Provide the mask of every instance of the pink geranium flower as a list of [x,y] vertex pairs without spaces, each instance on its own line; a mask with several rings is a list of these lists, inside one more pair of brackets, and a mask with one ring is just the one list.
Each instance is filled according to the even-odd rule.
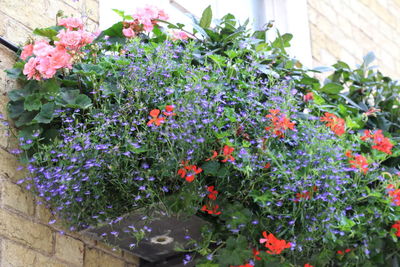
[[27,58],[33,54],[33,44],[27,44],[29,45],[25,45],[22,52],[20,57],[22,60],[26,60]]
[[33,54],[39,57],[44,57],[48,55],[53,49],[53,48],[47,41],[43,40],[38,40],[40,41],[36,41],[33,46]]
[[34,79],[36,80],[40,80],[41,78],[39,71],[35,68],[39,65],[39,60],[40,59],[32,57],[34,58],[30,58],[28,62],[25,65],[23,70],[23,74],[27,76],[28,80]]
[[123,29],[122,31],[124,36],[128,38],[132,38],[136,36],[135,32],[130,28],[126,28],[128,29]]
[[83,24],[81,19],[77,18],[63,18],[59,21],[58,25],[63,26],[65,26],[68,30],[72,30],[77,29],[82,30],[83,28]]

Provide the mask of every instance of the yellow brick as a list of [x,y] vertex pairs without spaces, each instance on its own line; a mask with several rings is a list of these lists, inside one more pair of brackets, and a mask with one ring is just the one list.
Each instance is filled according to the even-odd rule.
[[52,231],[48,227],[30,221],[26,219],[6,211],[0,208],[0,235],[4,236],[8,238],[22,243],[28,246],[48,253],[52,253]]
[[[36,207],[36,212],[35,216],[40,222],[45,224],[49,223],[50,220],[54,219],[54,218],[51,213],[49,209],[47,208],[46,208],[45,204],[38,204]],[[39,200],[37,201],[42,201],[40,200]]]
[[79,13],[87,15],[91,20],[99,22],[99,1],[97,0],[87,0],[75,1],[63,0],[63,2],[72,7]]
[[52,259],[37,252],[31,250],[19,245],[7,240],[2,241],[1,251],[0,266],[5,267],[63,267],[67,267],[67,265],[63,264]]
[[124,267],[125,265],[124,261],[120,259],[111,256],[101,251],[94,248],[89,248],[87,246],[85,250],[84,267],[103,267],[107,266],[118,267]]
[[1,201],[2,205],[4,205],[30,216],[34,215],[34,206],[35,204],[34,197],[31,192],[28,192],[22,189],[21,187],[6,180],[0,181],[2,190],[1,195]]
[[131,253],[124,251],[123,252],[123,257],[126,261],[134,266],[139,266],[139,263],[140,259],[136,256]]
[[73,14],[77,15],[77,12],[73,8],[61,1],[33,0],[21,0],[17,1],[13,0],[2,0],[1,4],[2,8],[8,16],[13,18],[17,21],[22,23],[31,29],[38,27],[48,27],[54,25],[56,21],[56,15],[59,10],[63,10],[66,16],[68,16]]
[[0,35],[8,41],[14,44],[15,45],[21,45],[25,43],[28,39],[28,37],[33,36],[32,31],[26,26],[24,24],[9,16],[5,13],[6,11],[2,9],[2,11],[0,11]]
[[0,177],[4,177],[9,178],[15,181],[15,176],[16,178],[19,173],[18,172],[22,173],[16,169],[20,165],[16,157],[12,155],[6,151],[4,149],[0,148]]
[[84,246],[83,242],[65,235],[63,235],[57,234],[56,237],[55,256],[60,259],[71,263],[77,265],[82,266],[83,262],[83,258]]

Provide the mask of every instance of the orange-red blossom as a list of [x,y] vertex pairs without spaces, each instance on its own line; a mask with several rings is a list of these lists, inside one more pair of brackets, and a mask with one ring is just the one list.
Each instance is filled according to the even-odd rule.
[[281,114],[279,109],[270,109],[269,112],[270,114],[266,115],[265,117],[269,118],[272,122],[272,126],[266,127],[266,131],[272,131],[276,136],[281,138],[284,137],[284,134],[287,129],[294,130],[294,126],[295,124],[288,119],[285,114]]
[[326,126],[330,128],[336,135],[340,136],[344,134],[345,132],[345,121],[341,118],[337,117],[336,115],[326,112],[325,111],[324,116],[319,119],[323,122],[326,122]]
[[204,161],[208,161],[216,158],[219,156],[223,157],[223,161],[222,159],[221,162],[225,162],[224,163],[228,161],[233,162],[235,161],[235,159],[232,155],[234,148],[227,145],[225,145],[222,150],[222,154],[220,154],[216,151],[213,151],[213,155],[209,158]]
[[190,165],[189,166],[188,161],[183,161],[180,163],[184,166],[182,168],[178,170],[177,174],[181,176],[183,179],[184,177],[187,182],[191,182],[195,179],[195,175],[201,173],[202,171],[202,169],[201,168],[196,166],[197,165]]
[[291,243],[284,240],[280,240],[278,239],[271,233],[267,234],[265,231],[261,234],[263,234],[264,238],[261,238],[260,241],[261,244],[265,243],[265,247],[269,249],[268,251],[265,251],[269,254],[273,255],[280,254],[284,249],[289,248],[291,247]]

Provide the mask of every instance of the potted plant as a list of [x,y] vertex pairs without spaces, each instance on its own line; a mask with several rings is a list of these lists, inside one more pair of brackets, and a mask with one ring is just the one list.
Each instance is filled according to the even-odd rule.
[[301,77],[308,77],[306,71],[285,53],[291,37],[285,34],[272,43],[265,42],[265,31],[250,33],[244,25],[237,26],[234,17],[228,13],[215,27],[211,27],[212,13],[208,7],[192,33],[185,32],[182,26],[168,23],[164,12],[153,7],[147,7],[130,16],[118,11],[123,20],[94,38],[84,32],[82,23],[75,19],[63,19],[54,27],[35,30],[37,34],[47,37],[49,42],[37,41],[25,47],[16,68],[9,72],[25,84],[23,88],[10,92],[9,114],[19,129],[19,137],[30,175],[23,181],[45,200],[72,230],[82,230],[142,255],[150,261],[158,261],[165,256],[171,256],[171,250],[187,253],[182,260],[204,266],[357,266],[376,266],[397,258],[399,249],[400,185],[395,169],[385,169],[380,163],[399,154],[397,144],[378,129],[354,132],[334,110],[321,111],[312,94],[300,88]]

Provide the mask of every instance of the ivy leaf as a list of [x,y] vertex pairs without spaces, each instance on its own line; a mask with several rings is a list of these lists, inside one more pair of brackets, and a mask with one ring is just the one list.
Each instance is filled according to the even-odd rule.
[[34,119],[34,121],[47,124],[51,122],[54,117],[55,105],[55,104],[51,102],[52,103],[47,103],[43,105],[40,112],[36,116]]
[[202,16],[199,23],[200,27],[202,27],[204,29],[209,28],[211,24],[212,20],[212,10],[210,5],[203,11]]
[[41,106],[42,106],[41,99],[41,95],[39,94],[31,94],[26,97],[24,103],[24,109],[28,111],[40,110]]

